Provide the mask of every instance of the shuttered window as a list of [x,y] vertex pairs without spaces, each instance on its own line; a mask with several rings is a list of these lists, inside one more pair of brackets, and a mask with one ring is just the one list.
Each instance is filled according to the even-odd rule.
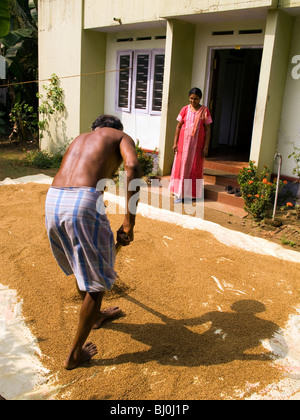
[[164,54],[159,53],[155,54],[154,53],[153,68],[154,66],[153,73],[152,97],[152,105],[151,107],[152,111],[160,112],[161,111],[162,101],[163,83],[164,69],[164,61],[165,57]]
[[118,70],[119,68],[118,77],[118,84],[117,88],[118,90],[117,105],[117,109],[126,111],[130,111],[131,89],[132,60],[132,52],[121,52],[118,56]]
[[148,101],[149,91],[148,87],[149,81],[149,64],[150,54],[144,54],[136,53],[135,67],[136,71],[135,76],[135,100],[134,107],[135,109],[147,111],[148,109]]
[[118,61],[117,88],[116,109],[121,111],[159,114],[161,112],[164,68],[164,60],[165,56],[163,50],[149,50],[147,51],[137,50],[135,51],[124,51],[118,52]]

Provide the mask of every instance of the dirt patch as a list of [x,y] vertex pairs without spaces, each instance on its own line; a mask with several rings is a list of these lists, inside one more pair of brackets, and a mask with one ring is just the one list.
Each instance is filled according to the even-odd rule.
[[255,221],[249,215],[243,218],[210,209],[205,210],[205,220],[210,220],[227,228],[235,230],[254,236],[263,238],[279,244],[285,248],[300,251],[300,221],[298,218],[295,210],[278,210],[276,213],[275,221],[279,222],[280,226],[273,225],[272,220],[260,221]]
[[12,142],[6,141],[0,139],[0,159],[1,163],[0,168],[0,181],[4,180],[6,177],[14,179],[20,177],[42,173],[49,176],[54,176],[57,170],[51,169],[43,169],[43,170],[25,165],[23,161],[26,156],[28,152],[37,150],[37,146],[34,142],[30,141],[22,143],[17,142],[13,141]]
[[[56,376],[60,390],[57,399],[148,400],[209,399],[244,399],[251,396],[253,392],[264,393],[272,383],[278,383],[286,375],[277,363],[281,356],[273,349],[267,349],[263,342],[271,340],[275,333],[282,334],[286,324],[299,302],[299,275],[300,265],[221,244],[208,232],[185,229],[170,223],[154,221],[138,215],[134,243],[120,251],[115,265],[119,276],[113,291],[107,294],[103,307],[118,305],[123,309],[125,316],[106,325],[100,330],[92,332],[90,338],[98,347],[99,353],[93,360],[76,370],[68,372],[62,366],[75,334],[81,302],[77,295],[74,276],[66,277],[57,265],[51,253],[44,225],[44,204],[48,186],[33,184],[0,187],[0,249],[1,253],[0,272],[1,283],[15,289],[24,302],[23,311],[28,326],[36,338],[43,355],[42,362]],[[109,216],[113,231],[117,230],[123,218],[119,213]],[[233,218],[227,215],[226,225],[233,228]]]

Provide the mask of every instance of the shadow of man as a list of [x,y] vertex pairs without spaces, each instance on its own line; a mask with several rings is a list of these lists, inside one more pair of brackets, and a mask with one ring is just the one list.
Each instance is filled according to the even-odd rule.
[[[180,320],[167,317],[142,303],[127,294],[124,297],[160,318],[163,323],[147,323],[143,324],[113,323],[104,327],[130,335],[134,339],[150,347],[148,350],[124,354],[112,359],[102,359],[102,363],[109,364],[109,363],[118,364],[130,362],[135,363],[144,363],[151,360],[156,360],[159,364],[168,365],[186,366],[215,365],[230,362],[234,360],[253,360],[264,361],[274,359],[279,356],[272,352],[267,352],[260,347],[262,340],[267,340],[272,338],[274,334],[280,330],[279,326],[270,321],[259,318],[256,314],[266,311],[264,303],[253,300],[241,300],[232,304],[231,308],[233,312],[224,312],[216,311],[207,313],[200,317]],[[193,327],[205,324],[206,331],[202,333],[193,332],[189,327]]]

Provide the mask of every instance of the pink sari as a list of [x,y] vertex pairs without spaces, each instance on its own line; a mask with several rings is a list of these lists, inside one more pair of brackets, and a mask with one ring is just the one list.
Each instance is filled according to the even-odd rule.
[[178,141],[178,150],[175,156],[170,181],[169,190],[175,194],[178,198],[190,197],[191,198],[200,198],[202,195],[202,184],[203,174],[203,150],[205,143],[205,131],[204,126],[213,122],[208,108],[202,105],[197,112],[192,112],[190,105],[186,105],[180,112],[176,121],[183,122]]

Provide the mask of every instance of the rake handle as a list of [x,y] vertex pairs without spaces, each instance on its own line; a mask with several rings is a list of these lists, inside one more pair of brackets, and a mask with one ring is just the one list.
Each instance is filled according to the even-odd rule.
[[118,241],[116,244],[116,256],[120,250],[121,250],[122,246]]

